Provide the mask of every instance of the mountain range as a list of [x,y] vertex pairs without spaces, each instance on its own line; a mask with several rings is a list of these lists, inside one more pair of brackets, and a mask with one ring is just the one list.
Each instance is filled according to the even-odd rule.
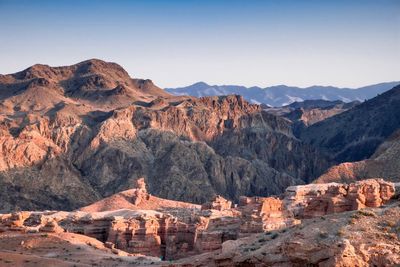
[[326,100],[331,101],[340,100],[344,102],[359,101],[361,102],[374,97],[392,88],[400,83],[397,81],[391,82],[381,83],[353,89],[349,88],[341,88],[330,86],[313,86],[304,88],[282,85],[267,87],[263,88],[255,86],[253,87],[248,87],[233,85],[209,85],[203,82],[199,82],[186,87],[174,88],[166,88],[165,90],[170,93],[176,95],[188,95],[197,97],[235,94],[242,95],[248,102],[259,104],[264,104],[273,107],[278,107],[288,105],[294,102],[301,102],[307,100]]
[[206,97],[202,98],[170,95],[148,80],[131,78],[123,68],[117,64],[92,59],[71,66],[55,67],[36,65],[17,73],[0,76],[0,196],[2,200],[0,210],[23,209],[73,209],[130,187],[133,182],[140,177],[146,177],[150,193],[166,198],[201,203],[218,194],[236,201],[243,195],[268,195],[281,193],[287,186],[309,182],[321,175],[331,164],[313,147],[304,143],[293,135],[291,124],[287,119],[266,112],[259,105],[251,104],[238,95]]
[[[397,167],[397,157],[393,156],[397,150],[397,132],[400,127],[399,114],[399,86],[361,103],[357,101],[346,103],[342,101],[314,100],[295,102],[283,107],[271,108],[250,103],[238,95],[197,97],[172,95],[158,87],[151,80],[133,78],[118,64],[92,59],[69,66],[55,67],[38,64],[16,73],[0,76],[0,182],[1,210],[46,208],[71,209],[81,206],[128,188],[138,177],[146,177],[150,193],[170,199],[200,203],[218,194],[237,202],[241,195],[269,195],[281,193],[287,186],[312,182],[316,179],[330,181],[362,178],[361,165],[370,171],[369,178],[379,173],[382,178],[396,180],[396,167],[387,173],[371,171],[381,157],[385,157],[385,161]],[[390,84],[382,84],[352,91],[376,92]],[[356,162],[357,170],[352,171],[340,164],[346,162]]]

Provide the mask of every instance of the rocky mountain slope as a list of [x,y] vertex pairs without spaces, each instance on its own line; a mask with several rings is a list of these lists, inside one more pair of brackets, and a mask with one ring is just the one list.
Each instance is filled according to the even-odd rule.
[[[49,211],[25,211],[8,214],[0,214],[0,264],[19,264],[49,266],[56,264],[62,266],[74,265],[79,266],[95,265],[108,266],[150,265],[173,266],[229,266],[254,264],[272,266],[303,266],[309,264],[352,266],[348,264],[356,262],[361,266],[393,266],[400,263],[399,253],[400,249],[399,236],[397,189],[394,184],[380,179],[372,179],[350,184],[314,184],[302,186],[290,186],[280,197],[240,197],[239,206],[233,206],[231,202],[219,196],[201,206],[154,197],[147,192],[145,181],[139,178],[134,188],[117,194],[72,212]],[[367,240],[374,241],[367,245]]]
[[342,163],[331,168],[325,173],[318,178],[315,182],[319,183],[334,182],[347,182],[375,177],[381,177],[387,180],[395,182],[400,182],[400,132],[398,130],[382,143],[371,157],[362,161]]
[[250,104],[239,96],[211,97],[200,98],[171,96],[156,86],[149,80],[133,79],[119,65],[98,60],[89,60],[71,66],[55,67],[36,65],[18,73],[0,76],[0,196],[2,200],[0,210],[31,209],[73,209],[125,189],[140,177],[146,177],[150,192],[169,199],[184,200],[200,203],[217,194],[236,201],[240,195],[267,195],[281,193],[287,186],[308,182],[322,174],[330,164],[319,152],[294,137],[290,123],[285,119],[266,113],[257,105]]
[[302,102],[294,102],[290,105],[274,108],[264,108],[267,112],[275,115],[284,117],[288,119],[293,122],[292,128],[295,135],[299,136],[301,131],[302,131],[307,127],[318,122],[348,110],[361,103],[358,101],[354,101],[347,103],[339,100],[335,101],[317,100],[307,100]]
[[382,143],[400,128],[400,92],[400,86],[397,86],[392,89],[347,111],[331,117],[312,125],[301,132],[300,138],[306,142],[322,149],[333,157],[336,161],[341,162],[359,161],[370,157]]
[[363,101],[374,97],[392,88],[400,83],[399,81],[395,82],[382,83],[363,87],[355,89],[345,88],[340,88],[329,86],[315,86],[304,88],[295,87],[282,85],[263,88],[257,87],[249,87],[230,85],[209,85],[203,82],[196,83],[187,87],[175,88],[168,88],[165,90],[174,95],[189,95],[198,97],[207,96],[223,95],[236,94],[241,95],[249,102],[268,105],[274,107],[278,107],[288,105],[294,102],[301,102],[307,100],[324,100],[333,101],[340,100],[345,102],[358,101]]

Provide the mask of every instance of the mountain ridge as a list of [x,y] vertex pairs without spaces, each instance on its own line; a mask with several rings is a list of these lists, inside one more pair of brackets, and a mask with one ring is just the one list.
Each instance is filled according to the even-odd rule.
[[265,104],[271,106],[284,106],[292,103],[296,101],[313,100],[320,99],[333,101],[336,100],[341,100],[345,102],[358,101],[363,101],[371,98],[392,88],[396,85],[400,84],[400,81],[393,81],[360,87],[355,89],[347,88],[342,88],[331,86],[313,86],[302,88],[293,86],[279,85],[262,88],[257,86],[248,87],[236,85],[209,85],[204,82],[198,82],[190,86],[174,88],[165,88],[166,91],[172,94],[179,95],[190,95],[198,97],[205,96],[217,95],[238,94],[243,95],[245,99],[251,102],[259,104]]

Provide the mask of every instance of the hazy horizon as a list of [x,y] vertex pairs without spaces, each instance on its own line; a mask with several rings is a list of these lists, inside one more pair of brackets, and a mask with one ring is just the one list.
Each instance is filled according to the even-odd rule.
[[209,83],[205,81],[200,81],[190,84],[182,86],[174,87],[166,87],[164,88],[171,89],[175,89],[182,88],[197,84],[198,83],[204,83],[210,86],[241,86],[245,87],[249,89],[250,88],[257,87],[263,89],[273,87],[285,86],[288,87],[297,87],[301,89],[306,89],[312,87],[333,87],[341,89],[359,89],[364,87],[368,87],[368,86],[381,84],[399,82],[400,84],[400,80],[394,80],[392,81],[385,81],[369,84],[367,84],[355,87],[343,87],[331,85],[327,85],[315,84],[307,86],[299,86],[292,84],[276,84],[264,86],[263,87],[256,85],[247,86],[238,84],[215,84]]
[[0,74],[15,73],[37,63],[55,66],[70,65],[91,58],[96,58],[121,64],[134,77],[151,79],[162,88],[183,87],[201,81],[214,85],[235,85],[267,87],[281,84],[302,87],[317,85],[356,88],[367,85],[400,80],[398,73],[400,58],[400,1],[387,0],[383,1],[261,1],[122,1],[102,2],[90,0],[80,1],[12,1],[0,0],[0,31],[4,37],[0,45]]

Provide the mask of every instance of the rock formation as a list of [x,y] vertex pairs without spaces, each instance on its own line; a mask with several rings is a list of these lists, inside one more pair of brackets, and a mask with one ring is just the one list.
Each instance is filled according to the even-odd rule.
[[19,212],[1,215],[0,225],[3,232],[18,231],[25,233],[49,233],[60,234],[65,232],[79,234],[94,238],[104,243],[106,247],[123,251],[132,254],[140,254],[170,260],[186,257],[222,249],[226,251],[226,241],[249,237],[262,233],[290,228],[302,223],[309,218],[319,218],[326,215],[362,209],[366,207],[379,207],[389,201],[395,194],[395,188],[393,184],[379,179],[373,179],[357,182],[349,185],[332,183],[289,187],[281,197],[241,197],[238,206],[233,208],[231,202],[219,196],[215,197],[212,202],[200,206],[192,204],[160,199],[147,194],[144,179],[139,179],[135,188],[115,195],[74,212],[58,212],[54,211],[40,212]]
[[301,186],[293,186],[286,189],[285,196],[285,203],[286,209],[290,210],[294,213],[295,217],[306,218],[314,217],[329,214],[361,209],[367,207],[379,207],[390,200],[395,194],[395,187],[393,183],[387,182],[381,179],[368,179],[349,184],[350,185],[333,183],[323,184],[312,184]]
[[227,200],[221,196],[218,195],[210,202],[203,204],[201,208],[203,210],[212,209],[222,211],[226,210],[230,210],[232,207],[232,202],[228,200]]
[[136,188],[134,191],[134,195],[132,201],[132,202],[134,205],[138,205],[142,202],[149,199],[150,197],[148,193],[147,192],[146,185],[144,179],[145,178],[141,178],[136,181]]

